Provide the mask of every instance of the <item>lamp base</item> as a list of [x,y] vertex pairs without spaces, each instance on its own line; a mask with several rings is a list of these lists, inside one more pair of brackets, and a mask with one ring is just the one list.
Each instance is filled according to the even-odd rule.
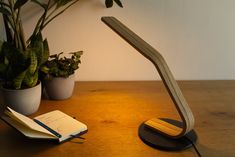
[[[191,141],[192,142],[195,143],[197,139],[197,137],[196,132],[193,130],[188,133],[184,136],[180,138],[176,139],[173,139],[163,135],[157,132],[152,129],[147,127],[144,123],[142,123],[139,128],[139,131],[138,129],[139,136],[143,142],[150,146],[161,150],[172,151],[178,151],[186,149],[191,147],[192,145]],[[161,118],[161,120],[165,121],[174,125],[180,127],[182,126],[182,122],[170,119],[165,118]]]

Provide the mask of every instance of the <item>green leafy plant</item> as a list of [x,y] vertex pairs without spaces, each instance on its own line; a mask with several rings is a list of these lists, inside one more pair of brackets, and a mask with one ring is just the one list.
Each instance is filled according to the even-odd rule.
[[[0,41],[0,79],[3,86],[7,88],[16,89],[29,88],[35,86],[38,82],[39,78],[39,72],[42,65],[48,60],[49,54],[49,48],[48,44],[47,39],[43,39],[42,34],[43,29],[51,22],[57,17],[80,0],[14,0],[0,0],[0,13],[2,13],[5,28],[6,36],[6,41]],[[41,15],[38,20],[29,39],[25,40],[24,32],[21,17],[22,16],[21,11],[25,5],[25,4],[30,2],[34,3],[43,10]],[[118,6],[122,7],[122,4],[120,0],[105,0],[106,7],[112,7],[114,1]]]
[[41,34],[38,34],[38,35],[31,39],[31,41],[27,48],[23,51],[10,43],[6,42],[2,43],[0,53],[0,75],[4,87],[14,89],[20,89],[32,87],[36,85],[38,81],[38,73],[41,65],[47,61],[49,54],[49,50],[47,40],[43,40]]
[[71,56],[69,58],[64,56],[65,57],[61,57],[61,55],[64,53],[62,52],[58,54],[52,55],[48,58],[51,58],[42,66],[41,71],[44,77],[44,78],[49,79],[52,77],[50,76],[57,77],[68,77],[76,72],[74,71],[76,70],[80,67],[78,65],[81,63],[80,58],[83,52],[84,51],[76,51],[78,52],[73,52],[69,53]]

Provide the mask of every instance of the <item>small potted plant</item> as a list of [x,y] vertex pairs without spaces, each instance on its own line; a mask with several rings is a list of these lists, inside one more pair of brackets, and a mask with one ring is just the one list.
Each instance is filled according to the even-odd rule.
[[[42,33],[46,26],[50,23],[56,18],[69,8],[78,2],[80,0],[10,0],[0,0],[0,12],[3,18],[5,30],[6,39],[3,41],[0,40],[0,89],[0,95],[2,96],[0,105],[4,105],[1,109],[5,107],[6,105],[19,112],[23,114],[28,115],[36,112],[40,104],[41,96],[41,82],[39,78],[38,79],[40,69],[44,62],[48,60],[49,52],[49,48],[47,40],[43,38]],[[41,9],[41,14],[38,19],[32,31],[32,33],[26,41],[25,37],[23,23],[21,19],[25,15],[21,12],[28,3],[33,4]],[[114,1],[118,6],[122,7],[122,4],[120,0],[105,0],[106,7],[112,7]]]
[[30,43],[25,50],[20,50],[22,49],[17,48],[8,42],[0,43],[0,68],[1,88],[1,92],[3,104],[8,106],[21,113],[27,115],[31,114],[37,111],[39,107],[41,98],[41,83],[38,78],[39,70],[42,64],[47,61],[49,54],[49,50],[47,40],[43,40],[43,39],[40,33],[32,38]]
[[[47,40],[43,38],[42,33],[43,30],[47,25],[71,6],[79,0],[66,0],[58,1],[50,0],[46,1],[34,0],[0,0],[0,13],[2,13],[6,36],[6,41],[0,41],[0,76],[1,86],[2,104],[10,107],[16,111],[26,115],[29,115],[37,111],[39,107],[41,98],[41,82],[38,77],[40,68],[42,64],[48,60],[49,54],[49,48]],[[26,41],[24,33],[23,24],[20,17],[24,15],[21,12],[26,3],[30,2],[35,4],[42,9],[42,13],[37,22],[34,28],[33,32]]]
[[83,52],[81,51],[76,51],[78,52],[73,52],[69,53],[69,57],[64,56],[62,57],[60,56],[64,53],[63,52],[53,55],[50,56],[48,61],[42,66],[41,71],[41,77],[42,75],[44,81],[43,82],[45,86],[45,91],[47,95],[50,99],[59,100],[61,100],[69,98],[72,96],[75,83],[74,76],[75,72],[79,67],[80,62],[81,64],[80,58]]

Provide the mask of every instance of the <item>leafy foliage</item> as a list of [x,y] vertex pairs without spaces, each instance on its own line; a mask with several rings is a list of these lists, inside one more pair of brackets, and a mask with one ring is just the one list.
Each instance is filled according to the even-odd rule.
[[2,79],[4,87],[14,89],[21,89],[35,86],[37,84],[38,80],[38,73],[41,66],[39,66],[43,64],[46,62],[49,55],[49,52],[47,40],[43,40],[41,34],[39,34],[36,38],[38,39],[34,41],[25,49],[27,50],[21,51],[22,50],[16,48],[8,42],[4,42],[1,47],[0,56],[0,78]]
[[72,57],[68,58],[64,56],[65,57],[59,57],[64,53],[62,52],[58,54],[52,55],[51,55],[49,60],[42,66],[41,71],[44,76],[46,76],[43,78],[50,78],[51,76],[58,77],[68,77],[73,74],[74,74],[75,70],[76,70],[80,67],[78,65],[81,63],[80,58],[83,52],[82,51],[78,51],[76,52],[70,52],[71,56]]
[[[0,79],[4,86],[8,88],[17,89],[27,88],[35,86],[37,84],[40,70],[44,64],[48,59],[49,55],[49,48],[48,44],[47,39],[43,39],[42,34],[43,29],[52,21],[61,14],[80,0],[13,0],[0,0],[0,13],[2,13],[3,17],[6,35],[7,38],[5,42],[0,41]],[[24,35],[24,32],[21,20],[21,11],[24,5],[30,2],[35,4],[43,10],[43,11],[36,24],[32,34],[26,42]],[[114,1],[118,6],[122,7],[122,4],[120,0],[105,0],[106,7],[112,7]],[[75,66],[78,62],[73,63],[74,67],[69,67],[72,69],[63,69],[68,71],[66,72],[60,72],[54,75],[61,75],[65,77],[71,73],[76,66]],[[68,61],[72,61],[79,58],[76,58],[77,53],[75,53],[71,60],[69,60],[63,61],[63,64],[66,65]],[[62,60],[58,59],[61,63],[58,65],[62,64]]]
[[120,0],[109,0],[105,0],[105,4],[107,8],[109,8],[113,6],[113,1],[120,7],[124,7],[123,6]]

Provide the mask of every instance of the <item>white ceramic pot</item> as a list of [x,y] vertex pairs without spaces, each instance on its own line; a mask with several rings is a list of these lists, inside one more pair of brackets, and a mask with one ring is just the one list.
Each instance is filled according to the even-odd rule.
[[38,110],[41,100],[41,83],[40,83],[34,87],[25,89],[14,90],[10,89],[3,88],[1,89],[2,95],[2,97],[4,105],[8,106],[14,110],[20,113],[25,115],[29,115],[34,113]]
[[45,83],[45,90],[47,95],[50,99],[57,100],[61,100],[70,98],[72,96],[75,83],[74,79],[74,75],[70,75],[70,76],[66,78],[62,77],[54,77],[50,80],[47,80],[43,83]]

